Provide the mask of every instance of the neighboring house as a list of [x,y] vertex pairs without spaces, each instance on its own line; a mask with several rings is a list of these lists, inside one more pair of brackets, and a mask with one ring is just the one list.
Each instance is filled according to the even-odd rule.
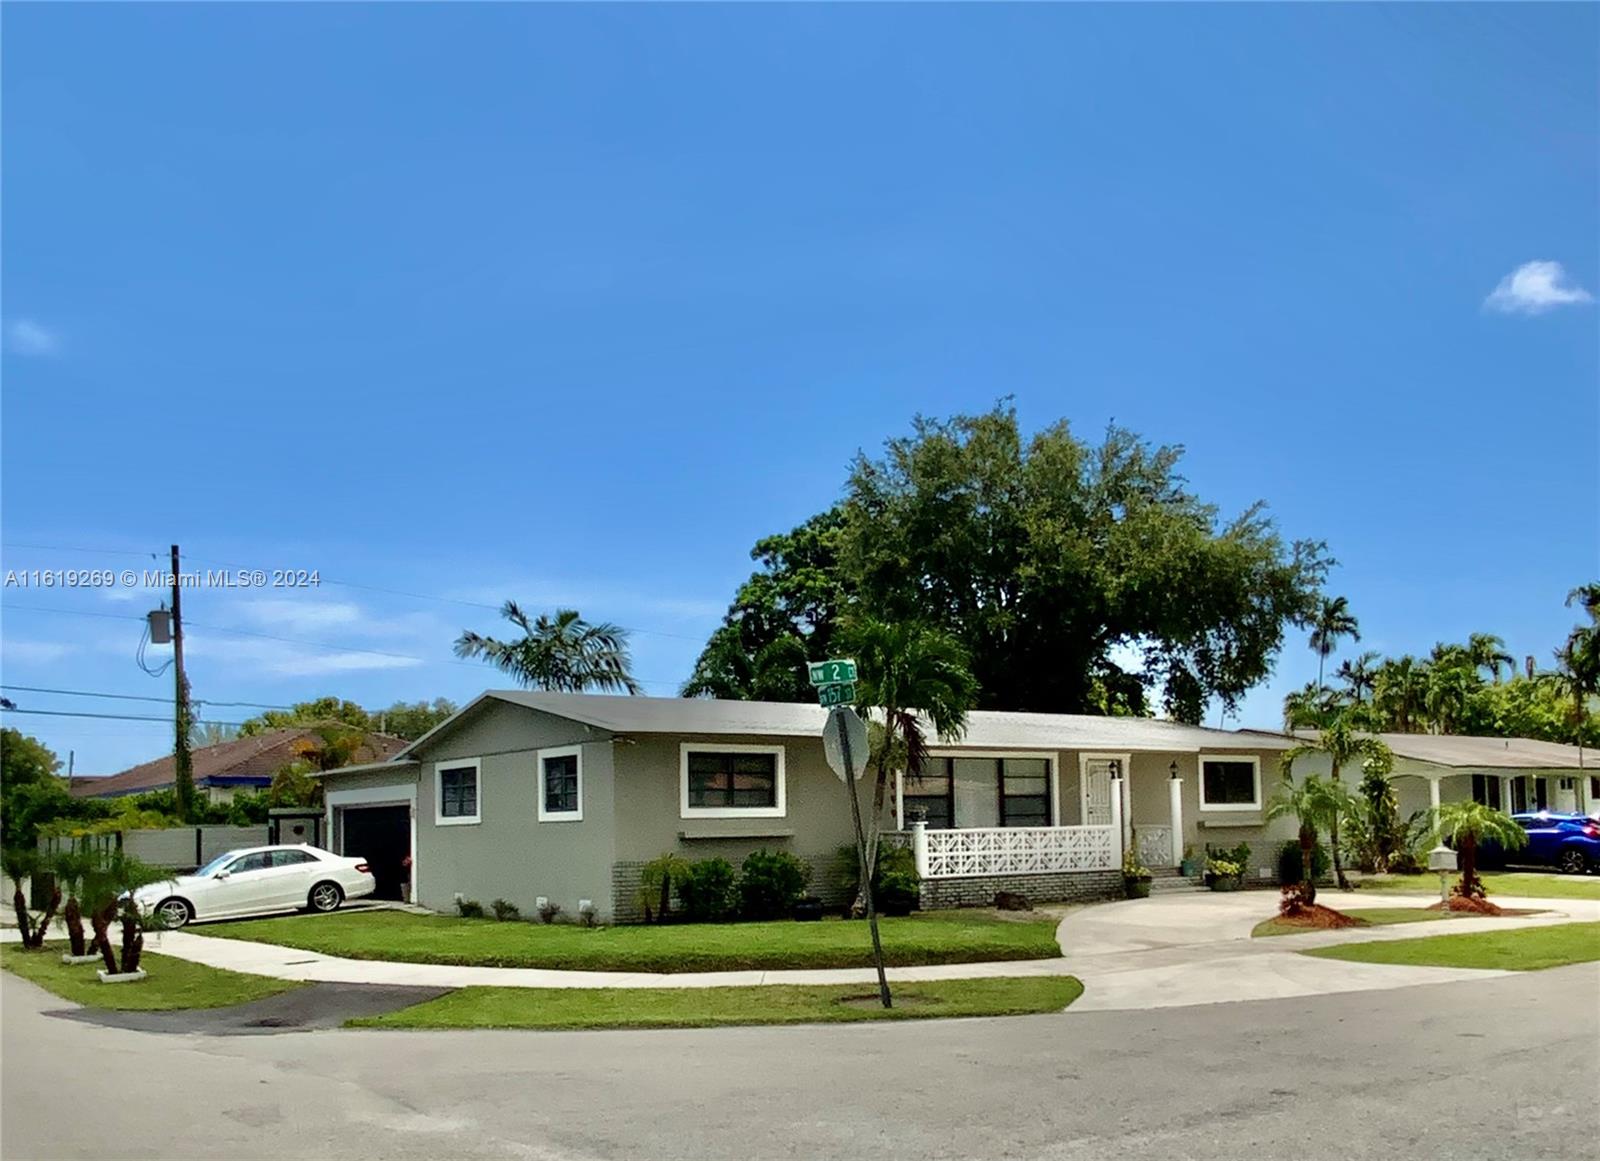
[[[545,898],[572,914],[588,901],[603,920],[636,919],[640,870],[663,852],[739,861],[756,848],[788,850],[812,863],[816,890],[840,847],[853,841],[847,798],[824,758],[821,734],[826,711],[804,704],[495,691],[487,693],[388,760],[324,773],[331,848],[368,859],[384,893],[448,911],[459,897],[486,903],[501,897],[529,913]],[[933,745],[934,763],[924,779],[899,783],[885,811],[884,828],[897,831],[922,812],[927,830],[914,837],[927,908],[989,902],[996,890],[1020,890],[1040,901],[1120,894],[1122,851],[1133,841],[1150,867],[1175,867],[1186,847],[1254,845],[1251,878],[1275,876],[1277,844],[1293,835],[1293,821],[1264,825],[1264,808],[1288,737],[1230,732],[1139,718],[975,712],[960,742]]]
[[[192,772],[197,791],[206,801],[226,803],[240,790],[252,791],[267,788],[277,770],[295,761],[316,756],[327,743],[314,728],[283,728],[191,750]],[[72,778],[69,792],[76,797],[116,797],[172,788],[175,780],[175,760],[171,754],[110,776]],[[370,735],[360,756],[372,760],[386,759],[406,747],[405,740],[381,735]]]

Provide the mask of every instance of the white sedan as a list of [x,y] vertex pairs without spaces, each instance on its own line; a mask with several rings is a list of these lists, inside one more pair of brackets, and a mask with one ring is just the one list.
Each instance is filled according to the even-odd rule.
[[175,929],[193,921],[265,914],[303,908],[318,912],[333,912],[346,900],[372,895],[376,884],[367,862],[302,844],[239,849],[224,853],[193,873],[141,888],[134,894],[135,902],[161,926]]

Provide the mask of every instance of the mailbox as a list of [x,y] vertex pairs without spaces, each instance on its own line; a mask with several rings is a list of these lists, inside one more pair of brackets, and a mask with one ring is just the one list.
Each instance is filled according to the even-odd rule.
[[1448,847],[1441,844],[1430,851],[1428,857],[1428,866],[1431,871],[1443,873],[1452,873],[1458,870],[1458,857],[1457,852]]

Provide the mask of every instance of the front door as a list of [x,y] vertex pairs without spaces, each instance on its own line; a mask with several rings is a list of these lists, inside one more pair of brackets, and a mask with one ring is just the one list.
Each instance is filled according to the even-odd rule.
[[1121,759],[1085,756],[1081,765],[1082,821],[1084,825],[1109,826],[1112,822],[1112,770],[1121,768]]

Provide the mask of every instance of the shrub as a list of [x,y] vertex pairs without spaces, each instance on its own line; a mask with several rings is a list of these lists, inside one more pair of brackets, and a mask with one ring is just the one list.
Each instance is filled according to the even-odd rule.
[[593,904],[585,901],[585,905],[581,906],[577,913],[580,924],[586,928],[594,928],[598,922],[597,912]]
[[518,907],[506,900],[497,898],[490,905],[495,920],[503,922],[521,920],[520,911]]
[[548,925],[554,923],[563,910],[561,905],[552,901],[547,901],[538,908],[538,915],[541,922]]
[[[1277,858],[1278,878],[1281,885],[1293,885],[1301,882],[1303,873],[1301,849],[1298,840],[1288,840],[1282,844]],[[1331,866],[1327,849],[1321,842],[1314,844],[1312,862],[1314,883],[1324,881]]]
[[810,866],[790,852],[772,852],[762,849],[747,856],[742,864],[738,886],[741,915],[748,919],[775,919],[789,916],[795,903],[803,896],[811,875]]
[[485,918],[485,909],[480,902],[463,898],[457,898],[455,903],[459,918],[480,919]]
[[920,879],[916,869],[913,852],[908,847],[881,845],[878,852],[874,880],[875,900],[885,912],[906,912],[916,905],[919,897]]
[[737,909],[736,872],[732,864],[722,857],[715,857],[691,863],[678,883],[678,893],[688,920],[699,922],[713,922],[727,920]]

